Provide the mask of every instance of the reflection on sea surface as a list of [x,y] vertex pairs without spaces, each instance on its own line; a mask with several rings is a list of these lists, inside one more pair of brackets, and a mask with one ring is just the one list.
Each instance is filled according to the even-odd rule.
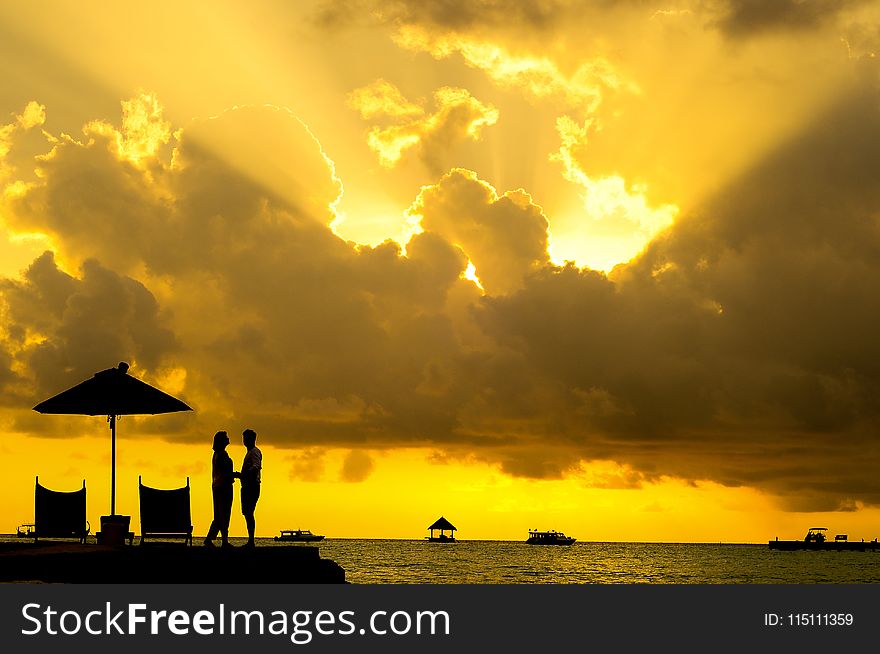
[[[291,547],[318,546],[322,558],[333,559],[345,569],[347,581],[352,583],[539,584],[647,584],[880,583],[880,552],[771,551],[766,544],[687,544],[578,542],[566,547],[529,545],[524,542],[498,541],[461,541],[443,544],[414,540],[331,539],[309,545],[281,543],[269,538],[257,538],[258,547]],[[15,536],[0,536],[0,541],[17,542]],[[246,539],[230,538],[232,544],[241,545]]]
[[321,556],[335,560],[346,570],[346,579],[353,583],[490,583],[494,584],[529,583],[612,583],[623,584],[646,583],[708,584],[793,583],[880,583],[880,552],[771,552],[766,545],[710,544],[602,543],[579,542],[567,547],[536,546],[518,542],[490,541],[462,541],[452,544],[433,544],[422,541],[392,540],[331,540],[320,543]]

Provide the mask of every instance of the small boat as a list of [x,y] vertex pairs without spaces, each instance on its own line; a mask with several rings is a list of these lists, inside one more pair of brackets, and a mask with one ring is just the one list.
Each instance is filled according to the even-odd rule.
[[17,527],[17,537],[24,538],[33,538],[36,530],[34,524],[23,524]]
[[315,542],[323,540],[326,536],[314,534],[308,530],[281,530],[280,535],[275,536],[273,540],[288,542]]
[[567,536],[564,533],[553,530],[547,531],[529,530],[529,536],[526,542],[527,544],[544,545],[572,545],[577,539]]
[[836,534],[833,541],[828,540],[825,532],[829,531],[824,527],[814,527],[809,529],[803,540],[787,541],[773,540],[769,541],[769,549],[786,551],[803,550],[848,551],[874,551],[880,549],[880,545],[876,538],[872,541],[848,541],[848,534]]

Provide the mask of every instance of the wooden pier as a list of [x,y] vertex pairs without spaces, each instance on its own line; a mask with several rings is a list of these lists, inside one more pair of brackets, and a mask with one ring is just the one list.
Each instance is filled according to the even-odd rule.
[[822,551],[880,551],[880,544],[877,540],[869,541],[823,541],[821,542],[798,540],[791,541],[769,540],[769,547],[771,550],[792,551],[799,550]]
[[176,543],[162,543],[117,547],[72,543],[44,543],[0,543],[0,582],[89,583],[250,583],[255,584],[304,583],[345,583],[345,571],[334,561],[321,558],[317,546],[279,546],[222,548],[218,547],[187,546]]

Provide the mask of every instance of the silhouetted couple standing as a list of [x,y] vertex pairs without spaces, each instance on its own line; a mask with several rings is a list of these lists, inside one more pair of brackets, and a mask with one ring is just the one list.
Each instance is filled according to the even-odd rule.
[[234,479],[238,478],[241,483],[241,509],[247,525],[248,540],[244,547],[254,547],[255,518],[254,513],[260,494],[262,459],[262,453],[256,446],[256,431],[247,428],[242,434],[244,445],[247,449],[240,472],[234,472],[232,461],[226,450],[230,442],[226,431],[219,431],[214,435],[212,465],[212,486],[214,517],[204,542],[205,546],[213,546],[213,540],[220,532],[222,547],[232,547],[228,542],[228,530],[231,517]]

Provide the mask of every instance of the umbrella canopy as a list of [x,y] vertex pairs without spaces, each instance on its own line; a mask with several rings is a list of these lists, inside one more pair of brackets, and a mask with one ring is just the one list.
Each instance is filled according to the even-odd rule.
[[115,514],[115,485],[116,417],[123,415],[159,414],[193,410],[187,404],[160,390],[127,374],[129,367],[127,363],[122,362],[117,367],[98,372],[92,377],[42,402],[34,407],[35,411],[46,414],[107,415],[110,425],[112,441],[111,514]]
[[193,410],[187,404],[160,390],[127,374],[128,364],[123,362],[117,367],[98,372],[92,377],[42,402],[34,407],[35,411],[46,414],[105,415],[109,416],[159,414]]

